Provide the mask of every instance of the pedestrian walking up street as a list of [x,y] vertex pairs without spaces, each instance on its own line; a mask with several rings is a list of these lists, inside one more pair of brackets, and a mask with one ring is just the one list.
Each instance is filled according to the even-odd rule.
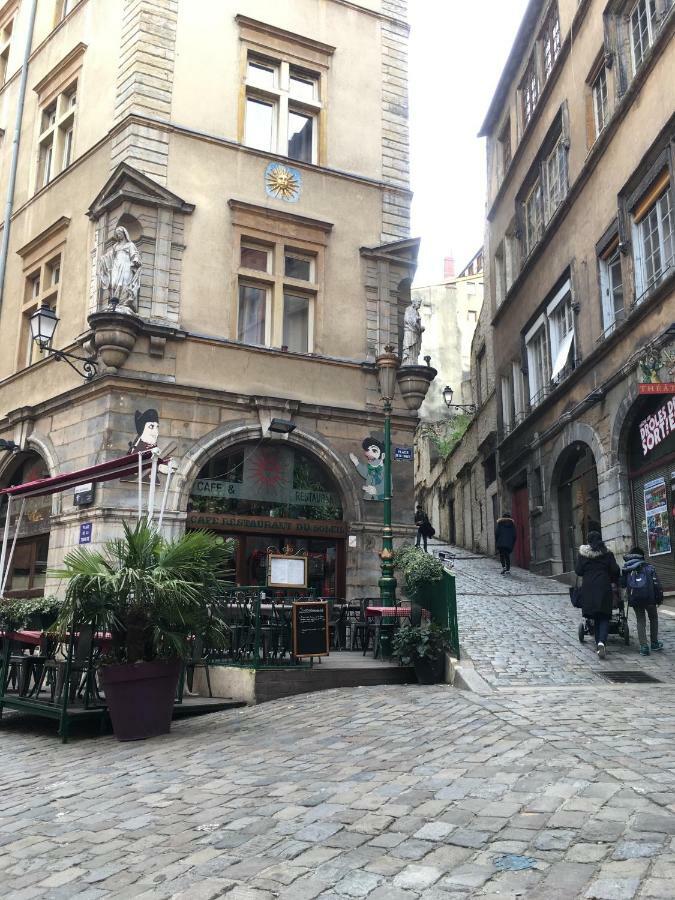
[[[626,588],[629,605],[634,609],[641,654],[647,656],[652,651],[659,651],[663,649],[663,643],[658,640],[658,617],[657,606],[663,602],[663,590],[659,582],[656,570],[653,566],[645,562],[644,551],[636,545],[625,555],[621,579],[622,586]],[[646,618],[649,617],[650,631],[650,643],[647,639]]]
[[417,504],[414,520],[414,522],[417,527],[416,546],[419,547],[422,542],[424,551],[427,552],[427,543],[428,539],[434,537],[435,531],[427,515],[424,511],[421,505]]
[[495,535],[496,547],[499,553],[502,567],[502,575],[509,573],[511,568],[510,557],[516,542],[516,529],[514,521],[508,511],[498,519],[495,528]]
[[604,659],[606,654],[606,645],[613,604],[613,586],[619,582],[620,570],[614,556],[603,543],[599,532],[591,531],[588,535],[588,543],[580,546],[575,568],[576,574],[581,577],[582,608],[583,616],[594,619],[595,639],[599,658]]

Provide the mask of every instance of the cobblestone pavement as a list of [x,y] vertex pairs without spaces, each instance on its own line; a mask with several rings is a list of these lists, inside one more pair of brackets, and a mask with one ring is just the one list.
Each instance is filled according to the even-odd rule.
[[[670,685],[611,686],[593,675],[599,661],[588,648],[575,645],[574,616],[567,623],[566,600],[549,581],[547,595],[538,595],[538,582],[519,572],[503,584],[489,560],[457,560],[463,637],[490,689],[481,694],[448,687],[389,686],[329,691],[175,723],[171,735],[145,743],[118,744],[112,737],[81,737],[63,747],[48,726],[32,726],[19,716],[7,716],[0,733],[2,786],[0,797],[0,896],[11,900],[125,898],[205,900],[223,895],[229,900],[338,900],[367,897],[371,900],[461,900],[468,897],[539,900],[673,898],[675,870],[675,696]],[[509,651],[504,666],[476,653],[488,641]],[[550,652],[532,657],[531,637],[550,639]],[[632,652],[630,666],[654,664],[655,657],[643,661]],[[511,659],[523,660],[524,672],[509,669]]]

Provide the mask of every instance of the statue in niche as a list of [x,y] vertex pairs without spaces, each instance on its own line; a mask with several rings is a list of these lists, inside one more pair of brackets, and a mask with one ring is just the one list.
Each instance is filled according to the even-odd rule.
[[115,243],[103,254],[98,267],[98,281],[100,290],[107,294],[108,301],[114,306],[128,312],[137,312],[140,285],[141,257],[136,244],[132,241],[126,228],[118,225],[115,231]]
[[422,324],[419,310],[421,303],[421,297],[412,297],[410,301],[410,305],[406,308],[404,316],[403,338],[402,345],[402,366],[414,366],[418,364],[418,359],[421,351],[422,339],[422,334],[425,330]]

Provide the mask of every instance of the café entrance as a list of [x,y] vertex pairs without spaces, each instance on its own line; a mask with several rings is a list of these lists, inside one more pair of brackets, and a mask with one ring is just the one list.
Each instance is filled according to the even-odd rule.
[[310,453],[292,446],[260,442],[255,444],[244,444],[217,454],[204,465],[192,487],[188,508],[187,528],[208,528],[237,541],[235,581],[239,585],[264,586],[267,582],[267,561],[269,551],[305,555],[308,559],[308,586],[319,597],[344,598],[346,575],[345,544],[347,532],[339,489],[325,466]]

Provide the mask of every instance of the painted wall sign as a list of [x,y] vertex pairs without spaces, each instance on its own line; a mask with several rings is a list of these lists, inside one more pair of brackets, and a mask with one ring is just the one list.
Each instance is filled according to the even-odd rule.
[[667,494],[666,482],[664,477],[659,477],[645,484],[643,489],[645,510],[647,523],[647,529],[648,551],[650,556],[656,556],[671,553],[671,541],[668,517]]
[[394,458],[396,460],[404,460],[413,461],[413,448],[409,447],[395,447]]
[[664,403],[660,408],[640,422],[639,427],[643,456],[645,456],[669,436],[675,432],[675,398]]
[[243,482],[230,482],[217,479],[196,479],[190,495],[197,497],[209,497],[221,499],[236,499],[265,500],[281,502],[291,505],[303,506],[308,505],[316,506],[335,503],[335,498],[331,493],[326,492],[293,488],[289,486],[288,477],[271,486],[271,494],[266,486],[265,479],[259,481],[245,476]]
[[348,523],[337,520],[290,519],[278,517],[255,517],[221,514],[189,512],[187,519],[188,526],[194,528],[202,528],[228,532],[244,532],[248,533],[269,532],[310,536],[343,538],[347,536],[348,530]]
[[86,544],[91,543],[92,537],[93,524],[90,522],[85,522],[80,524],[79,533],[79,544]]
[[675,382],[667,382],[665,383],[640,383],[638,386],[638,390],[639,394],[675,394]]

